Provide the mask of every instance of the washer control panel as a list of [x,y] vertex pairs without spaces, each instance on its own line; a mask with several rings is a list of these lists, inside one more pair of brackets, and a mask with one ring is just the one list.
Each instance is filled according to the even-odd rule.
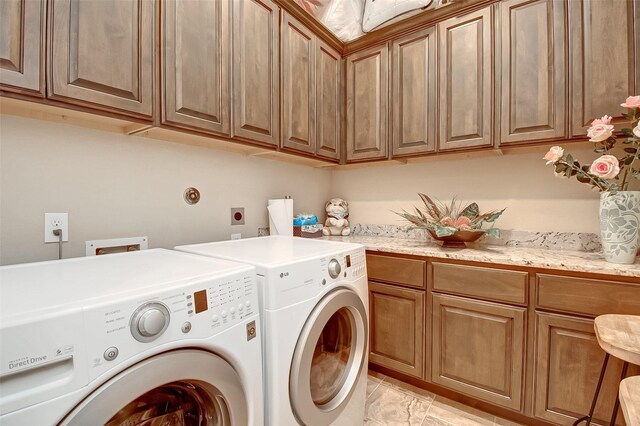
[[209,279],[194,280],[181,286],[177,285],[166,291],[155,293],[150,292],[147,296],[139,299],[133,298],[107,304],[99,304],[85,309],[86,329],[88,338],[89,370],[92,379],[120,363],[156,346],[186,339],[209,339],[218,333],[238,324],[244,324],[239,329],[239,333],[245,334],[248,326],[255,318],[259,306],[255,272],[252,266],[241,271]]

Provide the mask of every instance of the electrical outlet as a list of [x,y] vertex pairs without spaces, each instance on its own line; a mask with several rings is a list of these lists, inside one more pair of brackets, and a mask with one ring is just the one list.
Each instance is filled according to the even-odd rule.
[[53,231],[56,229],[62,229],[62,240],[66,242],[68,241],[68,213],[45,213],[44,226],[44,243],[56,243],[60,240],[58,236],[54,235]]
[[245,225],[244,208],[242,207],[237,207],[235,208],[231,208],[231,225]]
[[237,233],[235,234],[231,234],[231,240],[237,240],[241,239],[241,233]]

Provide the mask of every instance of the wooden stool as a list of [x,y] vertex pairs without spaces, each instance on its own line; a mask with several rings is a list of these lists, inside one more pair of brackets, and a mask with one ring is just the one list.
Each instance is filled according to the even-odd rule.
[[[630,363],[640,365],[640,316],[630,315],[617,315],[610,314],[598,316],[595,320],[594,327],[597,339],[600,346],[606,353],[599,379],[589,413],[590,414],[577,420],[572,424],[575,426],[586,420],[586,425],[590,425],[602,383],[604,378],[609,357],[613,356],[623,361],[621,380],[626,377],[628,367]],[[619,396],[617,395],[610,423],[610,426],[614,426],[620,402]]]
[[628,426],[640,426],[640,376],[633,377],[627,378],[620,383],[619,398],[625,420]]

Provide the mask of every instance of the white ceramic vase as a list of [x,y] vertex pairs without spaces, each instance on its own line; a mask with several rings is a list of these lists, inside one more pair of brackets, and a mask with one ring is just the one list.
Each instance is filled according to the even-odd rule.
[[625,264],[631,264],[635,262],[639,244],[640,216],[640,191],[619,191],[613,194],[609,192],[602,192],[600,199],[600,218],[601,238],[605,260],[612,263]]

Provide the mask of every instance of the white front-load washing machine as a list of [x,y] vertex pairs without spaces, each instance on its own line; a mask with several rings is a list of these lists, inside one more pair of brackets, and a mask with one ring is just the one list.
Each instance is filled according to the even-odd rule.
[[176,250],[249,263],[256,266],[263,328],[266,423],[271,426],[306,425],[340,425],[349,426],[362,425],[364,420],[368,355],[368,297],[364,247],[360,245],[280,236],[258,238],[176,247]]
[[262,425],[264,421],[261,364],[261,338],[255,270],[252,266],[166,250],[154,250],[0,267],[0,422],[3,426],[48,425]]

